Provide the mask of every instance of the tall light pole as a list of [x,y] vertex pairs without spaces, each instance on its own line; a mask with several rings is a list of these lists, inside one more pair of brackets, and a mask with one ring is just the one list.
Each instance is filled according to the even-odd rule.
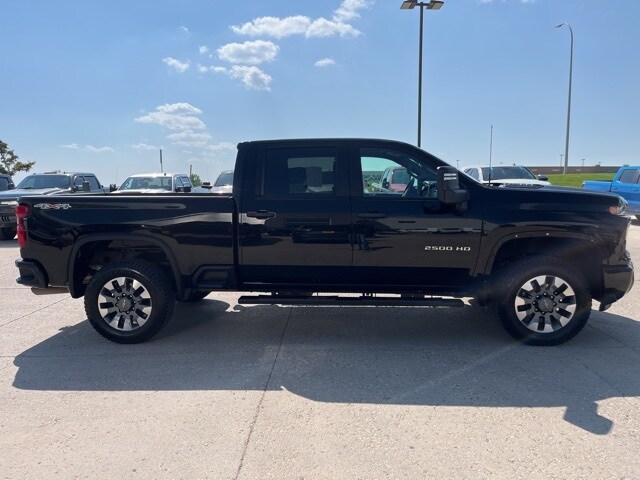
[[431,0],[427,2],[419,2],[416,0],[404,0],[401,5],[401,9],[413,9],[417,6],[420,6],[420,21],[419,44],[419,63],[418,86],[418,123],[417,146],[421,148],[422,98],[422,84],[423,36],[423,23],[424,9],[431,10],[438,10],[443,6],[444,2],[443,0]]
[[568,27],[570,31],[570,62],[569,77],[568,100],[566,131],[565,151],[564,158],[564,166],[563,173],[566,174],[568,165],[569,153],[570,120],[571,114],[571,102],[572,80],[573,51],[573,46],[574,40],[572,28],[568,23],[563,23],[555,27],[560,28],[564,26]]

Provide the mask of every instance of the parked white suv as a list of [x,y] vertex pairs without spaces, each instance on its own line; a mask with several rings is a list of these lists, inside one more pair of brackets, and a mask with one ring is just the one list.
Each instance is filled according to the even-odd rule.
[[138,174],[128,177],[122,184],[115,193],[156,193],[179,192],[191,192],[193,187],[187,174],[157,173],[150,173],[148,174]]
[[501,165],[492,167],[484,166],[474,166],[462,168],[462,172],[481,183],[485,184],[500,185],[534,185],[543,186],[550,185],[546,176],[542,175],[537,177],[529,170],[525,166],[515,165],[508,166]]

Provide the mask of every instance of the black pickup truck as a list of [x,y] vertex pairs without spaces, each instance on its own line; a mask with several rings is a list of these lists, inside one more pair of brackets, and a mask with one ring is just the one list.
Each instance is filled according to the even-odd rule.
[[[480,305],[493,304],[503,325],[513,337],[530,344],[549,345],[566,342],[583,328],[590,314],[592,299],[598,300],[603,311],[629,291],[633,283],[633,264],[625,247],[629,218],[625,214],[625,202],[616,195],[553,187],[486,187],[430,154],[408,144],[383,140],[351,139],[318,139],[246,142],[238,145],[232,195],[193,194],[58,196],[47,199],[21,196],[17,211],[21,259],[15,262],[21,274],[16,282],[33,287],[33,293],[69,292],[73,298],[84,296],[87,317],[99,334],[118,343],[136,343],[152,338],[171,317],[175,301],[194,302],[215,291],[254,292],[239,298],[241,304],[458,306],[471,296]],[[407,169],[406,186],[387,191],[379,181],[379,174],[393,166]]]

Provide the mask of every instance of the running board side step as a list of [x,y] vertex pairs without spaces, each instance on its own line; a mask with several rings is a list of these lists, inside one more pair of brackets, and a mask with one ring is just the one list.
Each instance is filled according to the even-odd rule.
[[238,304],[248,305],[269,304],[292,305],[343,306],[409,306],[432,307],[462,307],[466,305],[461,299],[432,297],[427,298],[410,296],[408,297],[390,297],[365,295],[357,297],[325,296],[309,296],[261,295],[249,296],[241,296],[238,300]]

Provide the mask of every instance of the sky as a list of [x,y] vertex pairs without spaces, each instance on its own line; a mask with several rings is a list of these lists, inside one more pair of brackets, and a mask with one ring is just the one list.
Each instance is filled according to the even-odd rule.
[[[159,151],[162,147],[165,171],[188,172],[190,167],[205,180],[213,181],[220,171],[233,168],[237,142],[281,138],[350,137],[384,138],[417,143],[418,44],[419,10],[400,10],[401,0],[245,0],[241,2],[201,0],[111,1],[107,2],[2,0],[3,24],[0,46],[0,136],[23,161],[37,161],[33,171],[94,171],[103,184],[120,183],[130,174],[159,171]],[[440,11],[424,11],[423,149],[454,165],[488,164],[490,129],[493,124],[493,163],[559,166],[565,145],[570,44],[569,28],[553,28],[566,21],[574,30],[573,89],[569,165],[640,163],[640,28],[640,0],[446,0]]]

